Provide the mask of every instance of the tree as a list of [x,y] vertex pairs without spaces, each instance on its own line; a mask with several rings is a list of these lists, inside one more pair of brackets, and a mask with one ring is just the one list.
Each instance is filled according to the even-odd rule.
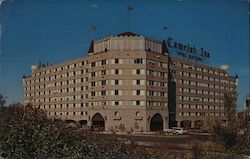
[[[232,154],[242,154],[242,151],[244,154],[248,153],[249,155],[250,144],[250,140],[249,142],[250,137],[249,132],[250,134],[250,125],[249,121],[237,121],[236,112],[237,114],[236,107],[236,93],[234,92],[226,92],[224,96],[224,103],[225,115],[226,123],[222,120],[217,118],[208,120],[208,125],[211,133],[212,133],[214,141],[218,143],[224,147],[226,152],[230,155],[228,156],[232,158],[236,157]],[[241,135],[238,130],[241,128],[243,124],[245,128],[245,132]]]
[[65,122],[61,120],[53,120],[46,117],[46,112],[31,105],[23,107],[19,104],[15,104],[5,108],[5,116],[0,118],[0,157],[9,158],[68,158],[105,159],[114,159],[119,158],[123,159],[132,158],[150,158],[146,153],[140,154],[136,151],[131,151],[122,144],[115,136],[111,136],[96,134],[90,132],[82,129],[71,127]]
[[241,119],[239,119],[238,124],[238,129],[239,131],[237,137],[237,144],[238,142],[237,148],[237,152],[241,153],[242,154],[250,155],[250,116],[246,116],[245,118]]
[[1,108],[5,106],[6,102],[6,97],[4,97],[1,93],[0,95],[0,106]]

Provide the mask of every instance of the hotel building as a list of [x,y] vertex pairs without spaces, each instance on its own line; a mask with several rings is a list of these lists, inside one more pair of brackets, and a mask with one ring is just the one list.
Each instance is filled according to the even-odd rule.
[[168,127],[168,102],[167,98],[168,74],[168,57],[166,47],[162,42],[155,40],[129,32],[126,32],[115,36],[111,36],[98,40],[92,42],[88,52],[88,56],[52,66],[42,67],[32,66],[32,76],[23,79],[25,104],[30,103],[38,107],[47,111],[49,116],[69,120],[80,121],[81,124],[94,125],[100,127],[104,127],[106,131],[146,131],[162,129]]
[[45,110],[50,118],[58,118],[69,121],[73,120],[78,122],[82,125],[95,126],[106,129],[104,131],[150,131],[161,130],[173,125],[193,127],[198,127],[203,124],[206,116],[219,116],[223,118],[224,114],[223,97],[224,93],[229,90],[236,90],[236,78],[228,76],[228,71],[224,68],[216,68],[202,64],[169,56],[168,48],[165,42],[156,40],[129,32],[125,32],[114,36],[110,36],[96,41],[92,41],[87,56],[51,66],[43,67],[32,65],[32,76],[23,78],[24,94],[24,104],[30,103],[37,107]]
[[169,93],[169,110],[170,126],[176,125],[180,127],[199,127],[203,125],[207,117],[212,116],[221,118],[222,120],[226,120],[225,116],[224,101],[224,93],[236,93],[237,85],[237,77],[233,77],[228,75],[228,66],[222,65],[221,68],[217,68],[206,65],[199,63],[189,61],[184,59],[180,59],[175,57],[171,57],[169,64]]

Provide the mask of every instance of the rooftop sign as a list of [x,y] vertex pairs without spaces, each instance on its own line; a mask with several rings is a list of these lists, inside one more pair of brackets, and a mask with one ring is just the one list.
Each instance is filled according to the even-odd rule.
[[184,58],[189,59],[196,62],[208,62],[209,56],[210,58],[210,53],[206,51],[202,48],[198,49],[193,46],[188,45],[176,42],[171,38],[168,38],[167,41],[167,43],[169,51],[170,54],[178,56]]

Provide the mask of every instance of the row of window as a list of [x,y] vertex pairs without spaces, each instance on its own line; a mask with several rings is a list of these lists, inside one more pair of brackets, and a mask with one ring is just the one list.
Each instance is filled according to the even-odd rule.
[[[88,78],[86,77],[87,78],[76,79],[64,81],[53,83],[46,84],[34,86],[35,87],[24,87],[25,91],[37,89],[50,88],[56,87],[57,86],[61,86],[78,83],[85,82],[87,82]],[[62,88],[61,91],[61,93],[68,92],[78,91],[83,90],[87,90],[88,88],[88,86],[80,86],[82,87],[71,88],[67,88],[64,92]],[[100,86],[104,86],[108,84],[109,80],[102,80],[100,81],[92,82],[88,85],[91,87],[98,86],[98,83]],[[145,80],[132,80],[132,84],[135,85],[143,85],[145,84]],[[122,85],[122,80],[110,80],[110,85]],[[162,82],[161,82],[150,82],[154,84],[152,85],[158,86],[158,83],[159,83],[159,86],[167,86],[167,84]],[[50,91],[47,91],[49,92],[45,94],[50,94]],[[150,85],[149,83],[148,85]],[[59,93],[59,90],[58,91]]]
[[185,88],[179,88],[179,92],[190,93],[202,94],[206,95],[219,96],[224,96],[224,93],[215,92],[213,91],[201,90],[197,89]]
[[[100,101],[102,102],[98,101],[99,102],[92,101],[94,102],[90,102],[91,107],[92,106],[96,106],[101,105],[99,106],[104,105],[108,105],[108,102],[106,101]],[[145,101],[137,100],[136,101],[132,101],[132,105],[135,106],[144,106],[145,105]],[[123,105],[123,101],[110,101],[110,105],[113,106],[119,106]]]
[[155,61],[151,60],[147,60],[147,64],[154,66],[162,67],[167,68],[168,66],[168,64],[163,62]]
[[48,112],[48,115],[52,115],[63,116],[67,115],[68,116],[75,116],[76,115],[87,116],[88,113],[86,112]]
[[71,69],[86,65],[87,63],[88,65],[88,61],[80,61],[82,62],[75,63],[68,65],[54,68],[49,70],[45,70],[34,74],[35,76],[48,74],[49,73],[54,73],[59,71],[68,70],[66,69]]
[[147,70],[147,75],[152,76],[156,76],[160,77],[167,78],[168,76],[166,72],[157,71],[153,70]]
[[99,66],[109,64],[109,62],[112,64],[123,64],[123,59],[111,59],[109,60],[105,59],[103,60],[91,62],[90,67],[95,67],[99,65]]
[[196,82],[188,80],[179,80],[179,83],[188,85],[197,86],[209,88],[222,89],[223,90],[224,89],[228,89],[228,88],[232,91],[233,90],[235,89],[232,87],[226,87],[222,85],[218,85],[205,83],[201,82]]
[[[155,66],[163,67],[167,68],[167,63],[159,62],[160,61],[147,60],[147,64],[149,64]],[[99,61],[91,62],[90,67],[94,67],[108,64],[109,60],[104,59],[104,60]],[[140,58],[135,58],[137,59],[133,59],[133,64],[145,64],[146,59]],[[123,64],[123,59],[110,59],[111,64]]]
[[147,91],[147,96],[154,96],[167,97],[168,96],[167,92],[164,92],[160,91],[162,92],[154,91]]
[[190,109],[209,109],[220,110],[218,109],[223,110],[224,110],[224,107],[222,106],[216,106],[212,105],[214,106],[208,105],[194,105],[190,104],[192,105],[188,104],[179,104],[179,108]]
[[[80,103],[76,104],[74,103],[68,104],[69,103],[65,104],[57,104],[47,105],[43,105],[43,108],[46,109],[50,109],[71,108],[69,109],[73,108],[88,107],[88,103]],[[149,106],[167,106],[167,102],[152,101],[148,101],[147,104]],[[90,102],[90,105],[93,106],[104,105],[108,105],[108,101],[99,101],[97,102]],[[132,101],[132,105],[137,106],[141,106],[145,105],[145,101],[142,101],[138,100],[136,101]],[[112,106],[117,106],[122,105],[123,101],[110,101],[109,105],[110,104]],[[39,106],[39,108],[42,108],[42,106]]]
[[[76,72],[70,72],[72,73],[68,73],[52,76],[43,78],[39,78],[35,80],[29,80],[25,81],[25,85],[41,82],[47,81],[54,80],[58,78],[62,78],[66,77],[75,76],[76,74]],[[107,75],[110,70],[110,72],[111,75],[121,75],[122,73],[122,69],[113,69],[109,70],[104,70],[97,72],[91,72],[89,75],[89,77],[95,77],[99,75],[101,76],[103,75]],[[55,83],[54,86],[66,84],[79,83],[81,79],[81,82],[85,82],[89,80],[88,79],[87,77],[85,78],[69,80],[65,81],[57,82],[57,85]],[[158,71],[151,70],[147,70],[147,75],[163,77],[167,78],[167,73]],[[133,74],[142,75],[144,74],[145,70],[143,69],[133,69],[132,72]],[[82,74],[84,74],[84,72],[82,69]],[[54,85],[52,84],[50,83],[50,85]]]
[[179,71],[180,75],[188,77],[192,77],[193,78],[207,80],[212,81],[219,82],[223,84],[232,84],[233,86],[234,82],[235,81],[231,81],[227,80],[214,77],[210,77],[203,75],[191,73],[180,71],[180,73]]
[[184,96],[179,96],[179,100],[188,101],[196,101],[200,102],[198,101],[208,102],[223,103],[223,100],[222,99],[210,98],[198,97]]
[[[26,80],[24,84],[26,85],[31,84],[37,83],[40,82],[47,82],[53,80],[64,78],[70,77],[74,77],[76,75],[84,74],[88,73],[84,70],[80,70],[82,71],[76,71],[68,73],[61,74],[52,76],[50,76],[42,78],[38,78],[34,80]],[[83,77],[82,80],[83,82]]]
[[217,71],[217,70],[208,69],[196,66],[185,64],[184,64],[177,62],[171,62],[170,64],[174,66],[180,66],[185,69],[195,70],[198,71],[211,74],[223,76],[227,77],[227,73]]
[[43,105],[43,107],[39,105],[39,108],[49,109],[53,108],[51,109],[62,108],[79,108],[88,107],[88,103],[87,102],[85,103],[73,103],[59,104],[55,104]]
[[208,112],[206,113],[192,112],[181,112],[177,114],[180,116],[224,116],[224,113],[212,113]]
[[148,80],[147,82],[147,86],[154,86],[158,87],[156,86],[161,87],[167,87],[167,83],[166,82],[162,82],[158,81]]
[[[121,96],[123,91],[121,90],[114,90],[106,91],[108,90],[104,90],[100,91],[92,91],[88,94],[91,96],[98,96],[117,95]],[[60,97],[44,98],[44,101],[48,101],[65,100],[83,99],[89,98],[87,94],[83,95],[79,95],[69,96]],[[147,91],[147,95],[150,96],[156,96],[167,97],[167,93],[165,92],[159,91],[161,92],[155,91]],[[56,95],[60,93],[67,93],[63,90],[67,90],[69,92],[75,92],[75,90],[71,88],[66,88],[68,89],[61,89],[61,91],[55,90],[51,91],[47,91],[54,95]],[[145,91],[143,90],[132,90],[132,95],[142,96],[145,95]],[[46,92],[36,92],[35,95],[46,95],[47,90]],[[30,93],[25,93],[26,98],[27,97],[31,97],[33,95]],[[40,100],[39,101],[40,103]]]
[[[152,101],[148,101],[147,104],[149,106],[166,106],[167,108],[167,102]],[[137,100],[136,101],[132,101],[132,105],[135,106],[145,106],[146,102],[145,101]],[[100,102],[90,102],[90,105],[94,106],[101,105],[107,105],[108,103],[107,101],[104,101]],[[123,101],[110,101],[110,105],[113,106],[120,106],[122,105]]]

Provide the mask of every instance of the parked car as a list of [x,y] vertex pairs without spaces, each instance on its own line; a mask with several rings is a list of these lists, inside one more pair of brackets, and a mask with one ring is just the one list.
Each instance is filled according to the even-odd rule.
[[187,130],[183,128],[176,127],[172,127],[172,129],[173,129],[179,134],[187,134]]
[[183,128],[176,127],[172,127],[172,129],[164,129],[164,133],[168,135],[177,135],[186,134],[187,132],[187,130]]

